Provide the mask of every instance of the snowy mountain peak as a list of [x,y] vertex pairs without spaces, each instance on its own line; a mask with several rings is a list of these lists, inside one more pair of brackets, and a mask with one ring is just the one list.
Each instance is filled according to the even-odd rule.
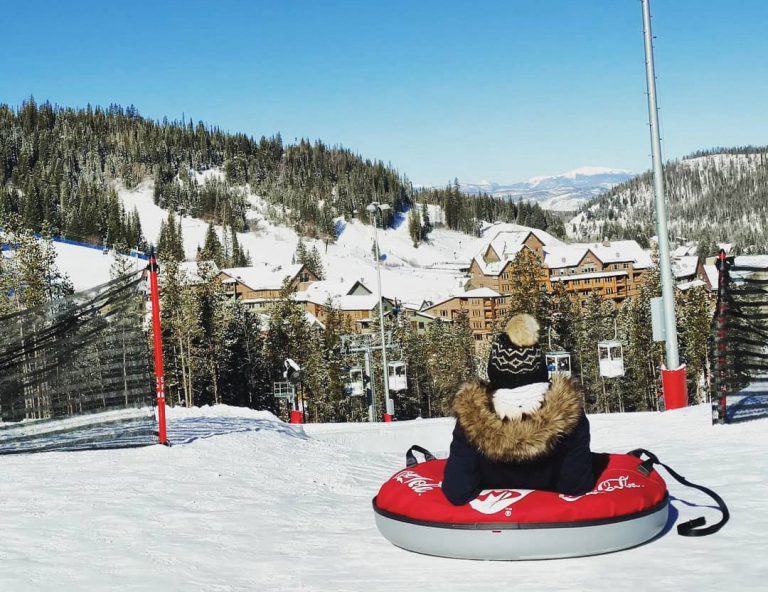
[[478,183],[462,184],[461,190],[469,194],[488,193],[497,197],[507,197],[511,199],[537,202],[545,209],[564,211],[576,211],[586,201],[631,178],[633,174],[623,169],[595,166],[581,166],[570,171],[555,175],[534,177],[525,182],[503,185],[485,180]]
[[550,176],[540,176],[529,179],[528,183],[534,185],[547,180],[556,179],[569,179],[574,180],[578,177],[616,176],[616,175],[628,178],[632,176],[632,172],[622,169],[594,166],[581,166],[567,172]]

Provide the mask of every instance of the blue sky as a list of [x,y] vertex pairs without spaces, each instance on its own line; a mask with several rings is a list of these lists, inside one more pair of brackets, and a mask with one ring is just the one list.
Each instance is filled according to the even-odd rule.
[[[29,96],[67,106],[134,104],[144,116],[195,119],[259,137],[280,131],[287,142],[301,136],[342,144],[363,155],[389,162],[416,183],[443,184],[455,177],[466,182],[488,180],[512,182],[589,165],[620,167],[639,172],[650,167],[640,2],[636,0],[379,1],[308,0],[83,2],[14,2],[4,11],[0,40],[0,102],[17,105]],[[652,0],[664,158],[676,158],[703,147],[768,143],[768,2],[751,0]]]

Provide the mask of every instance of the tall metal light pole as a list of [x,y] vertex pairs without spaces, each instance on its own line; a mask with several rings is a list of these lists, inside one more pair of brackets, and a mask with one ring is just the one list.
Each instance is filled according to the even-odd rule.
[[671,267],[666,208],[657,104],[651,23],[649,0],[641,0],[643,19],[646,72],[648,95],[648,106],[654,178],[655,205],[657,221],[657,231],[663,308],[664,312],[666,371],[661,373],[666,401],[669,389],[677,391],[680,387],[680,380],[682,376],[682,388],[685,389],[685,368],[680,369],[674,300],[674,284]]
[[388,366],[386,354],[385,332],[380,264],[380,254],[377,235],[377,224],[376,215],[378,214],[381,218],[383,227],[383,212],[390,209],[389,205],[377,202],[373,202],[366,207],[366,210],[373,214],[374,238],[378,284],[378,297],[380,328],[382,367],[385,403],[384,416],[384,421],[389,422],[392,420],[393,410],[389,394],[388,373]]

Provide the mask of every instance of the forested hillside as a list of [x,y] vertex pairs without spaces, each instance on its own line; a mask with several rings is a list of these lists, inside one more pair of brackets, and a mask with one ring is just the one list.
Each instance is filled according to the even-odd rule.
[[[768,251],[768,227],[764,224],[768,216],[768,147],[745,147],[697,152],[682,160],[669,163],[663,168],[668,207],[670,237],[677,241],[696,241],[700,246],[700,252],[714,255],[715,243],[734,243],[741,253],[764,253]],[[653,198],[653,175],[648,172],[614,188],[595,200],[567,225],[568,234],[578,239],[621,238],[633,238],[643,243],[656,234]]]
[[[395,212],[407,211],[417,196],[407,178],[381,161],[366,160],[347,149],[305,140],[286,146],[279,134],[258,139],[192,121],[155,121],[140,116],[135,107],[89,107],[77,110],[29,100],[17,109],[0,104],[0,218],[16,213],[25,227],[40,230],[45,222],[53,233],[93,241],[140,246],[144,243],[137,213],[123,210],[114,188],[117,181],[131,188],[146,178],[153,178],[156,204],[177,212],[214,221],[238,231],[247,230],[247,193],[258,194],[274,206],[271,211],[277,222],[290,225],[306,236],[335,238],[335,217],[354,215],[367,222],[366,205],[373,200],[389,204]],[[417,199],[444,206],[447,227],[474,233],[482,220],[521,221],[544,229],[553,225],[553,218],[536,206],[523,206],[487,196],[479,198],[465,196],[454,183],[445,189],[421,193]],[[199,175],[214,168],[224,175]],[[562,225],[549,231],[562,231]]]

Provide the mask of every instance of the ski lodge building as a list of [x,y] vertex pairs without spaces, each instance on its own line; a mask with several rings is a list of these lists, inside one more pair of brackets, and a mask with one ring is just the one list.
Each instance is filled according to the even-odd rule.
[[[378,297],[360,281],[353,281],[349,282],[315,281],[308,285],[305,290],[297,291],[294,295],[294,299],[304,305],[306,311],[325,325],[329,310],[329,303],[340,312],[344,322],[356,333],[365,333],[370,331],[371,322],[374,318],[378,318]],[[390,314],[395,307],[394,301],[383,297],[384,315]]]
[[[541,265],[540,287],[551,293],[559,282],[571,296],[584,303],[592,292],[596,292],[604,299],[619,305],[627,298],[636,294],[646,273],[652,266],[651,256],[634,240],[608,241],[593,243],[565,243],[544,231],[513,225],[499,225],[500,227],[471,262],[469,287],[474,288],[489,288],[496,291],[502,298],[511,292],[515,281],[513,269],[515,258],[525,249],[532,252]],[[496,308],[504,312],[505,308],[503,300]]]
[[266,312],[272,303],[279,298],[284,282],[288,282],[289,291],[303,291],[313,282],[317,282],[318,278],[304,264],[276,265],[263,262],[258,262],[249,267],[229,268],[221,269],[215,278],[225,287],[226,292],[241,303],[260,312]]
[[443,300],[427,307],[421,311],[440,320],[453,322],[459,318],[461,314],[466,314],[474,339],[480,341],[490,339],[493,332],[494,322],[498,319],[502,319],[506,313],[505,300],[503,296],[491,288],[477,288],[472,290],[456,292]]

